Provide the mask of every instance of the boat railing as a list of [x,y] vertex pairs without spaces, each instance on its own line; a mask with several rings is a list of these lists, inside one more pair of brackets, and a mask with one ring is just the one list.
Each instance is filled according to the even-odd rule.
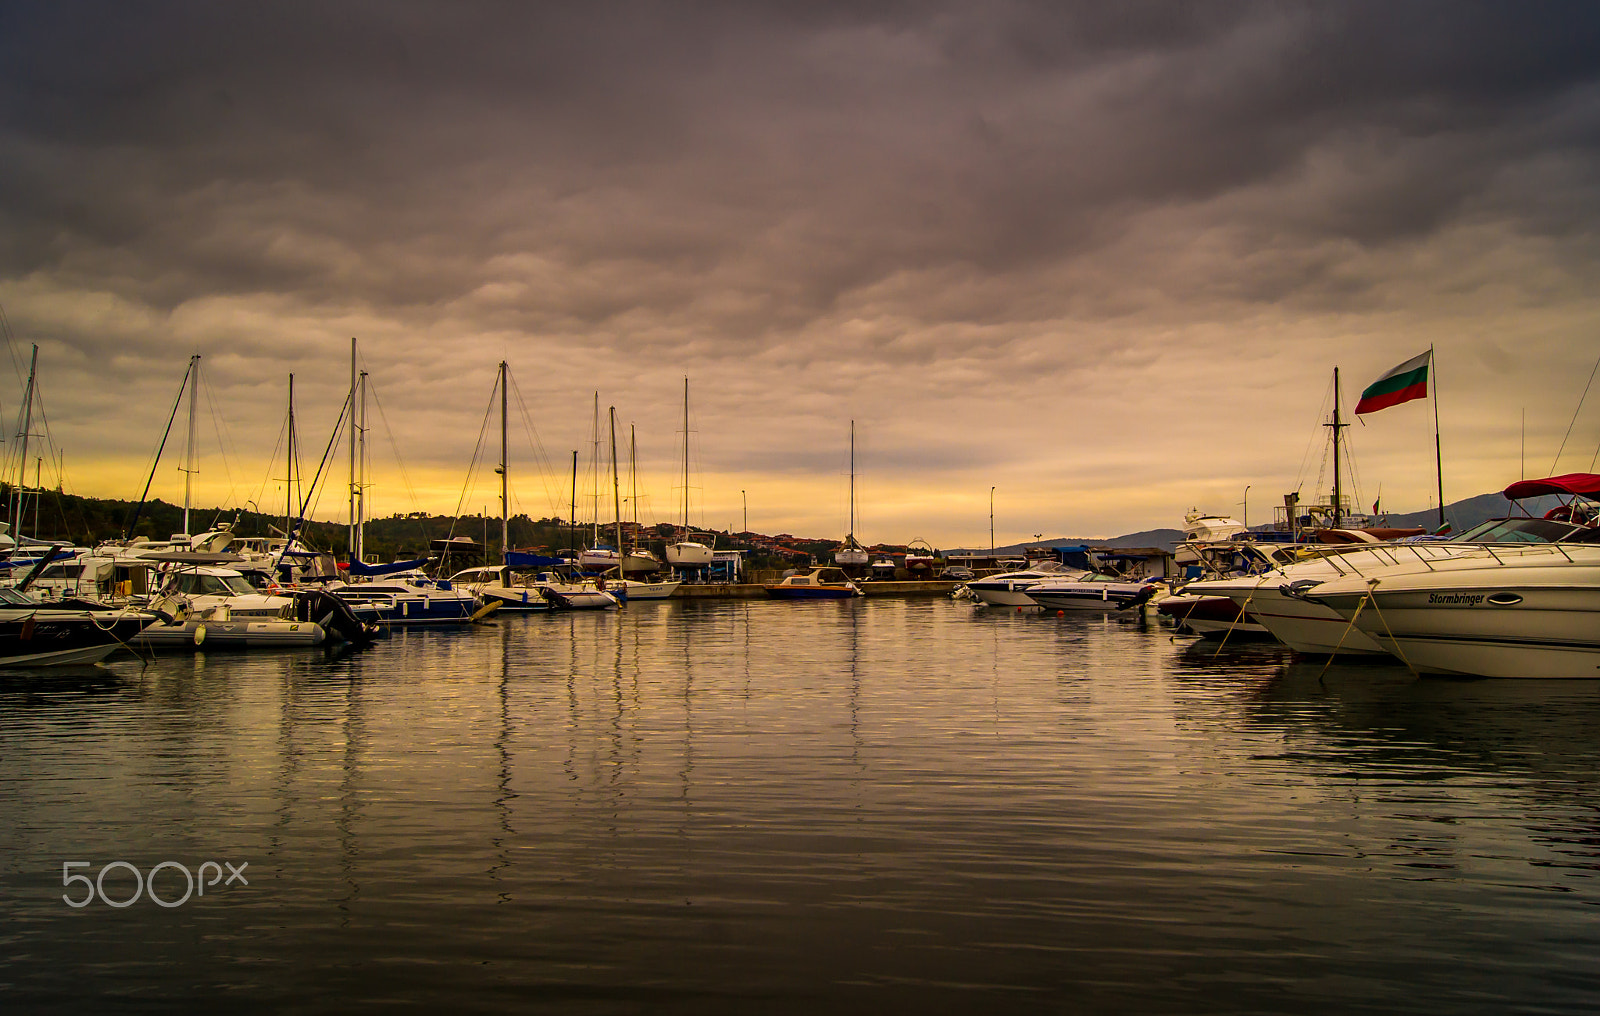
[[1464,544],[1458,543],[1390,543],[1362,548],[1358,551],[1329,556],[1326,561],[1341,578],[1352,574],[1364,578],[1370,577],[1360,566],[1367,561],[1377,561],[1382,569],[1401,565],[1413,558],[1429,571],[1436,571],[1438,565],[1459,560],[1483,560],[1486,556],[1501,564],[1523,559],[1530,555],[1561,556],[1570,561],[1574,560],[1565,545],[1560,542],[1507,541]]

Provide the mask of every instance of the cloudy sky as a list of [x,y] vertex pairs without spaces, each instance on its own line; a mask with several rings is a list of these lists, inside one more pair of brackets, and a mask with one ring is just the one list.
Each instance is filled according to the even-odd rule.
[[[691,380],[693,522],[762,531],[841,536],[847,525],[850,420],[856,421],[859,536],[868,541],[984,545],[992,493],[998,542],[1054,535],[1106,536],[1179,523],[1189,508],[1266,515],[1285,490],[1317,488],[1334,368],[1341,368],[1345,406],[1388,367],[1435,346],[1447,501],[1498,489],[1521,476],[1589,469],[1600,446],[1600,392],[1579,406],[1600,345],[1600,15],[1590,4],[1352,3],[763,3],[424,4],[9,4],[0,9],[0,291],[15,369],[0,388],[12,465],[26,356],[35,343],[50,447],[76,494],[137,497],[191,354],[204,356],[197,503],[283,503],[279,448],[291,372],[305,471],[313,472],[345,398],[352,336],[372,385],[370,506],[376,514],[493,506],[492,473],[467,481],[500,360],[512,373],[514,509],[565,516],[573,449],[588,473],[594,397],[636,429],[642,516],[668,522],[678,515],[684,378]],[[1434,498],[1432,404],[1419,401],[1367,417],[1350,431],[1360,501],[1419,511]],[[347,467],[342,451],[316,515],[341,516]],[[181,502],[180,459],[168,449],[152,493]]]

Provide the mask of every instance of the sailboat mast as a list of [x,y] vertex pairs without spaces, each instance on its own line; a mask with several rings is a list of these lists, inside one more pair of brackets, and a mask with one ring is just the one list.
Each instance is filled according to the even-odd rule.
[[850,484],[849,491],[850,495],[849,514],[849,534],[853,539],[855,518],[855,451],[854,422],[852,418],[850,428]]
[[191,534],[190,517],[192,494],[192,478],[196,471],[197,398],[201,356],[197,353],[191,357],[189,392],[189,406],[186,460],[187,464],[184,470],[186,475],[185,484],[183,531],[186,536]]
[[507,453],[507,363],[503,360],[499,366],[501,445],[500,473],[501,487],[500,491],[502,523],[501,542],[503,564],[509,547],[508,481],[507,472],[508,468]]
[[599,414],[598,409],[598,391],[594,395],[594,405],[592,430],[591,483],[593,506],[592,531],[591,546],[598,545],[599,539],[598,508],[600,497],[599,479],[600,437],[598,429]]
[[682,517],[683,529],[687,532],[689,528],[689,453],[689,379],[685,376],[684,387],[684,449],[682,469]]
[[[18,464],[17,481],[12,493],[12,533],[19,536],[22,518],[21,511],[21,492],[25,484],[25,469],[31,425],[32,404],[35,384],[38,350],[38,345],[34,344],[24,399],[24,406],[22,430],[19,435],[21,446]],[[13,546],[21,546],[19,542]]]
[[634,425],[630,423],[630,498],[632,506],[632,520],[637,534],[638,519],[636,457],[636,435]]
[[284,530],[286,541],[292,539],[292,530],[294,518],[294,472],[295,450],[294,393],[294,375],[290,373],[288,383],[288,407],[286,447],[286,517]]
[[348,486],[349,508],[349,533],[348,538],[349,560],[352,564],[358,562],[358,526],[356,502],[357,498],[356,472],[357,462],[358,421],[355,406],[358,385],[357,348],[357,339],[352,336],[351,343],[350,372],[350,399],[351,409],[349,439],[349,475]]
[[363,371],[359,373],[358,379],[360,402],[359,437],[360,436],[355,485],[355,539],[352,560],[360,561],[364,559],[364,519],[365,507],[364,503],[365,479],[367,462],[365,436],[367,429],[367,408],[365,395],[368,373]]
[[576,524],[575,517],[578,451],[574,449],[573,454],[572,477],[572,488],[571,501],[569,509],[569,550],[576,558],[576,543],[575,532]]
[[620,506],[620,487],[616,438],[616,419],[615,406],[609,407],[611,454],[613,481],[616,546],[618,557],[618,578],[624,575],[623,556],[625,552],[622,539],[622,524]]

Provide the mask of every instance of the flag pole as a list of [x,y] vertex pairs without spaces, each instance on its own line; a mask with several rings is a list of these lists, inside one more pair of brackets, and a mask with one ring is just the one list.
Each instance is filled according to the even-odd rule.
[[1442,453],[1440,439],[1438,400],[1437,394],[1438,382],[1436,359],[1433,345],[1430,343],[1429,362],[1433,377],[1433,396],[1435,423],[1437,487],[1438,493],[1438,522],[1441,530],[1445,524],[1444,501],[1442,479]]

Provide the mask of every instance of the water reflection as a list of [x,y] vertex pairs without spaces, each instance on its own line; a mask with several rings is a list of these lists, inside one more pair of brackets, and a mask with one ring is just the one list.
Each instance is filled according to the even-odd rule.
[[[940,600],[797,605],[760,602],[638,604],[618,613],[506,618],[487,630],[407,633],[353,656],[211,656],[118,664],[84,689],[0,692],[0,790],[10,893],[0,976],[43,1007],[81,994],[279,1008],[314,999],[485,1009],[755,1011],[1080,1008],[1125,1011],[1504,1011],[1508,984],[1522,1005],[1575,1012],[1592,999],[1597,816],[1594,684],[1417,680],[1398,667],[1307,664],[1264,644],[1186,645],[1133,617],[1015,615]],[[69,910],[59,903],[61,859],[227,858],[251,861],[251,889],[184,909]],[[1565,981],[1544,977],[1560,954]]]

